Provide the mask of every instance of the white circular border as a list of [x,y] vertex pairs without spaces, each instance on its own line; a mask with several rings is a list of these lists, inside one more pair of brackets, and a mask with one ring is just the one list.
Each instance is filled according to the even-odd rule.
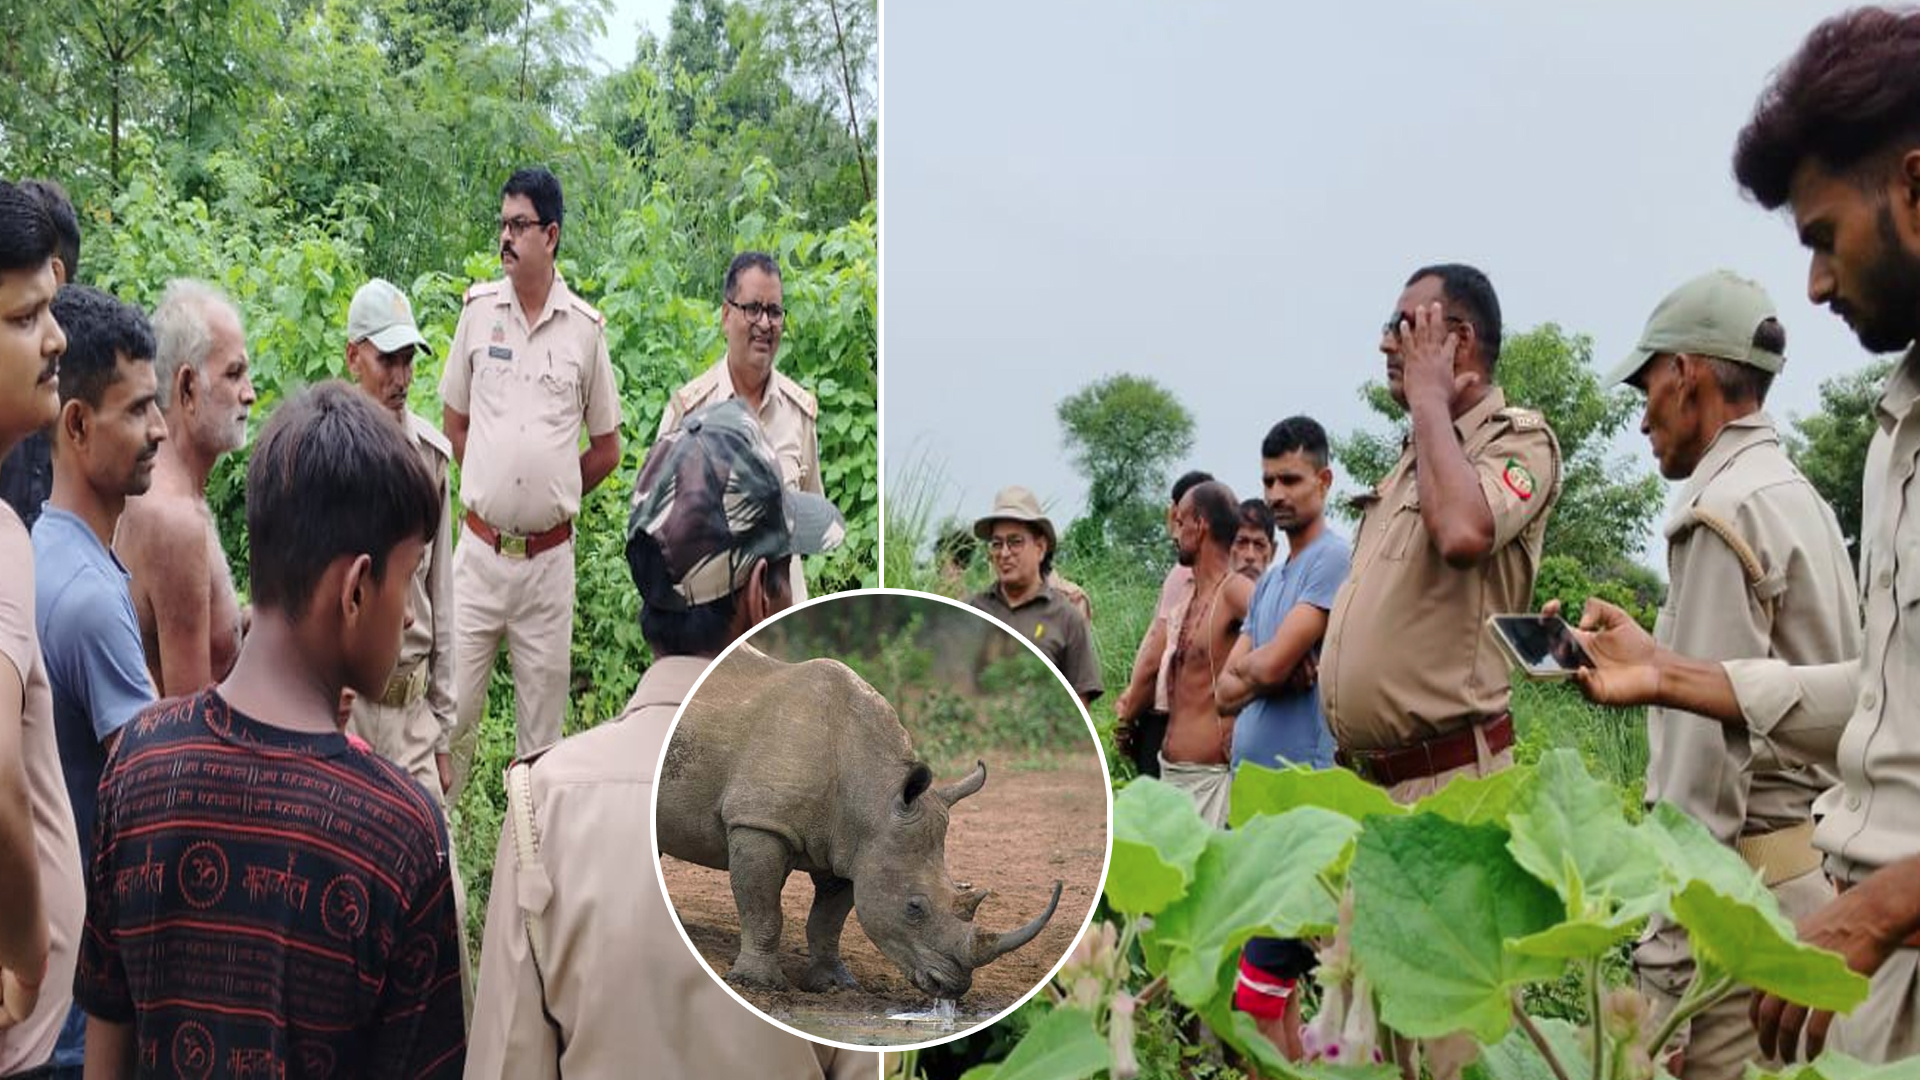
[[[762,1020],[809,1041],[851,1051],[881,1054],[914,1051],[953,1042],[991,1027],[1022,1006],[1050,983],[1087,932],[1097,912],[1110,868],[1113,845],[1113,786],[1099,732],[1079,695],[1032,641],[989,613],[952,598],[914,590],[880,587],[843,591],[817,596],[778,612],[727,645],[707,666],[673,715],[652,775],[652,803],[649,816],[649,840],[656,878],[677,932],[692,956],[723,991]],[[1001,1012],[970,1027],[917,1043],[893,1044],[863,1044],[840,1042],[795,1028],[753,1005],[708,964],[686,932],[665,881],[657,832],[660,777],[668,748],[687,706],[716,667],[761,630],[796,612],[816,605],[874,595],[892,595],[933,601],[969,612],[1022,643],[1054,675],[1082,717],[1100,765],[1106,804],[1106,841],[1099,880],[1079,932],[1042,979]]]

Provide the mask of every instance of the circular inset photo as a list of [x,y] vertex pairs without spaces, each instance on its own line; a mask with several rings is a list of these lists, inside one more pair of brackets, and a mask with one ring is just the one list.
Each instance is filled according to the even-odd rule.
[[1110,791],[1103,757],[1080,700],[1038,652],[999,623],[949,599],[902,591],[871,590],[827,596],[784,613],[748,635],[711,665],[679,714],[662,758],[655,796],[655,843],[661,879],[685,938],[711,973],[748,1006],[798,1034],[845,1046],[920,1046],[959,1037],[1010,1010],[1043,986],[1087,925],[1102,887],[1109,849]]

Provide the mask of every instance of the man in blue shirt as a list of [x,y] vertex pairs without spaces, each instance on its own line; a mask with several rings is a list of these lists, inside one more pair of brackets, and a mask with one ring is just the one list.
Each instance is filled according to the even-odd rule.
[[[1276,423],[1262,442],[1263,493],[1288,544],[1286,561],[1276,561],[1258,581],[1247,620],[1220,681],[1220,707],[1224,713],[1237,709],[1231,760],[1235,770],[1247,760],[1272,769],[1303,763],[1319,769],[1332,766],[1335,746],[1320,705],[1314,664],[1336,594],[1348,573],[1351,552],[1347,540],[1327,527],[1323,512],[1332,481],[1327,435],[1319,423],[1302,415]],[[1300,1057],[1300,1013],[1293,983],[1313,966],[1313,953],[1304,943],[1254,938],[1243,953],[1235,1006],[1254,1016],[1262,1032],[1292,1059]]]
[[[124,568],[111,550],[111,540],[127,499],[148,490],[155,452],[167,432],[155,399],[154,337],[142,312],[96,289],[69,284],[56,296],[51,310],[69,338],[59,373],[60,410],[51,432],[54,469],[53,491],[32,531],[36,585],[36,621],[53,700],[54,727],[84,863],[91,856],[97,787],[108,751],[125,723],[154,699]],[[79,1075],[84,1048],[85,1015],[75,1007],[58,1042],[53,1061],[56,1076]]]

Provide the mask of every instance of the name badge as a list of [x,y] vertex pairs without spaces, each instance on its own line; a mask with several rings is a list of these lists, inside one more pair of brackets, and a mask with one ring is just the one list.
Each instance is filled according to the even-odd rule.
[[490,345],[488,349],[488,357],[505,360],[511,360],[513,355],[512,351],[508,346],[497,345]]

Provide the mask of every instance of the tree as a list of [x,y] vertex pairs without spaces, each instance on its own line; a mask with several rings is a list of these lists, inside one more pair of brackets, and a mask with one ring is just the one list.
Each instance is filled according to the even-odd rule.
[[1070,544],[1157,552],[1160,527],[1160,493],[1170,467],[1190,451],[1193,439],[1193,417],[1172,393],[1151,378],[1122,374],[1096,381],[1060,402],[1056,413],[1063,425],[1063,443],[1090,486],[1085,514],[1069,531]]
[[1821,410],[1813,415],[1793,420],[1793,431],[1786,433],[1785,442],[1790,457],[1834,511],[1856,568],[1859,560],[1862,507],[1862,486],[1867,448],[1876,427],[1875,407],[1893,362],[1881,359],[1850,375],[1834,377],[1821,383]]
[[[1548,523],[1545,545],[1546,554],[1569,556],[1603,579],[1628,557],[1643,551],[1648,528],[1664,497],[1658,476],[1607,454],[1609,441],[1631,422],[1640,408],[1636,396],[1628,390],[1603,391],[1592,366],[1592,341],[1586,334],[1567,334],[1551,322],[1505,340],[1495,374],[1509,404],[1536,409],[1548,419],[1561,448],[1562,490]],[[1393,424],[1389,434],[1360,431],[1334,440],[1334,453],[1342,468],[1359,484],[1376,485],[1397,459],[1410,421],[1382,383],[1369,381],[1361,391],[1370,408]]]

